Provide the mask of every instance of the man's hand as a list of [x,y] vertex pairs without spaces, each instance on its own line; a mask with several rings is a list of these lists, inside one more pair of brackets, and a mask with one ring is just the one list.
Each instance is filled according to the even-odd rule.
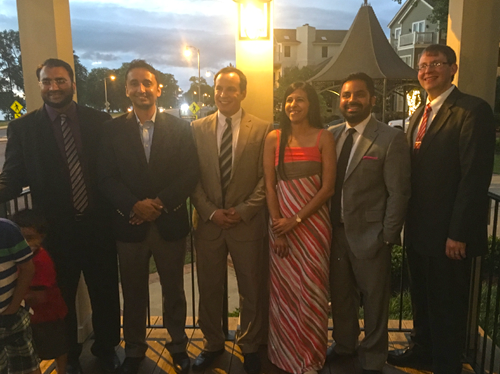
[[129,221],[130,224],[135,225],[139,225],[145,222],[145,221],[141,219],[136,215],[134,215]]
[[285,218],[273,219],[272,224],[272,229],[275,236],[281,236],[285,234],[295,228],[298,224],[294,215],[293,217]]
[[451,259],[454,260],[458,260],[465,259],[466,257],[466,243],[453,240],[449,238],[448,237],[446,244],[446,256]]
[[229,213],[229,210],[223,209],[217,209],[211,219],[215,224],[223,229],[228,229],[233,227],[240,221],[236,219],[235,220],[234,216]]
[[157,219],[162,212],[163,206],[151,199],[146,199],[137,202],[133,207],[133,211],[138,219],[151,222]]
[[227,210],[228,214],[228,215],[231,219],[235,220],[239,223],[242,219],[240,215],[233,206]]

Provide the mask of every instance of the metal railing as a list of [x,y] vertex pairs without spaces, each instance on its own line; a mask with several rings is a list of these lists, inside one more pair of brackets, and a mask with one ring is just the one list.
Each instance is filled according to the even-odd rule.
[[412,45],[425,44],[433,44],[435,38],[433,32],[411,32],[411,33],[400,35],[399,40],[398,47],[400,48],[404,46]]
[[[499,230],[500,196],[490,192],[489,196],[491,208],[490,213],[490,221],[488,230],[490,237],[490,247],[487,255],[473,260],[471,283],[471,292],[468,323],[467,329],[468,333],[466,349],[466,359],[477,373],[500,373],[500,349],[497,345],[500,341],[500,289],[498,285],[500,278],[500,239],[497,235]],[[410,330],[403,328],[403,321],[404,291],[408,289],[408,278],[405,251],[401,250],[397,255],[399,273],[393,279],[393,283],[398,286],[392,296],[398,298],[398,326],[388,329],[393,332],[406,332]],[[31,207],[31,198],[29,190],[25,190],[19,197],[6,203],[0,204],[0,217],[10,218],[15,212],[26,207]],[[187,243],[191,251],[191,260],[189,265],[191,269],[191,310],[192,316],[191,323],[186,325],[186,328],[196,328],[196,314],[195,281],[194,275],[195,267],[193,233],[187,237]],[[234,336],[233,332],[228,332],[228,306],[227,283],[224,307],[224,317],[222,321],[227,338]],[[151,324],[151,317],[148,312],[148,328],[163,328],[163,325],[157,325]]]

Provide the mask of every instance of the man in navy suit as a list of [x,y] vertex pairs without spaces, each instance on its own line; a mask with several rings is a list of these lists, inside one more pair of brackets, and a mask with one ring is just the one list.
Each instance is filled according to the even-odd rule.
[[26,187],[30,188],[33,206],[45,216],[49,224],[45,245],[56,266],[59,285],[68,308],[66,319],[69,345],[67,373],[72,374],[82,373],[79,358],[82,348],[78,341],[75,301],[80,276],[82,272],[89,292],[92,310],[92,321],[95,337],[91,350],[100,360],[105,371],[113,372],[120,364],[114,348],[120,341],[120,322],[116,246],[111,235],[110,218],[111,208],[98,191],[96,163],[99,142],[101,138],[103,122],[110,119],[109,115],[75,103],[73,97],[76,88],[73,71],[69,64],[59,59],[48,59],[38,67],[37,72],[44,105],[39,109],[11,122],[8,128],[8,139],[3,170],[0,176],[0,203],[14,198]]
[[411,147],[412,167],[412,192],[406,224],[406,238],[414,322],[411,347],[401,355],[391,353],[387,362],[399,366],[431,366],[434,374],[453,374],[462,372],[461,358],[465,347],[467,317],[469,301],[471,259],[487,252],[488,187],[491,181],[495,143],[494,119],[491,107],[482,99],[463,93],[451,83],[458,69],[455,52],[446,45],[431,45],[422,52],[418,67],[418,80],[428,95],[426,105],[418,109],[411,117],[407,139]]
[[156,69],[142,60],[133,60],[126,73],[126,93],[132,102],[133,111],[107,123],[100,159],[99,173],[101,190],[115,208],[113,222],[118,251],[124,306],[123,324],[126,358],[121,368],[121,374],[135,374],[147,351],[146,334],[146,315],[149,297],[148,285],[150,256],[154,257],[162,286],[163,302],[163,321],[172,340],[166,346],[172,356],[176,371],[184,374],[189,371],[190,362],[186,353],[187,337],[185,333],[186,305],[183,283],[183,273],[187,235],[190,229],[186,201],[198,182],[198,159],[189,123],[157,110],[156,101],[161,94]]

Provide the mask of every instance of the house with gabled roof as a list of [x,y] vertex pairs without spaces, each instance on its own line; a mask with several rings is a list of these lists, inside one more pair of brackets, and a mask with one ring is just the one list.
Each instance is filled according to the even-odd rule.
[[423,49],[432,44],[445,44],[446,38],[445,31],[440,30],[440,25],[429,21],[429,17],[434,9],[435,0],[406,0],[400,9],[389,23],[390,33],[390,42],[394,49],[403,61],[408,65],[413,68],[417,65],[419,56]]

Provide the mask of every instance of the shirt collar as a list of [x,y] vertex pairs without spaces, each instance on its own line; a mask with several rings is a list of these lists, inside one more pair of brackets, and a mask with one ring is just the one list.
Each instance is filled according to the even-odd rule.
[[[238,123],[241,121],[242,113],[242,108],[240,108],[234,115],[230,116],[231,120],[232,120],[232,124]],[[221,124],[225,124],[226,122],[226,118],[228,118],[219,111],[218,112],[218,122]]]
[[346,123],[346,127],[344,132],[347,132],[350,128],[354,128],[359,134],[362,134],[368,123],[371,119],[372,118],[372,114],[370,112],[370,115],[361,122],[355,126],[351,126],[347,120]]
[[157,111],[155,110],[151,118],[152,119],[146,120],[144,124],[140,122],[140,121],[137,115],[134,110],[134,114],[136,118],[138,124],[142,127],[147,123],[150,122],[152,123],[151,126],[155,126],[154,125],[156,119]]
[[[77,118],[77,109],[76,102],[72,101],[65,113],[64,112],[71,122],[76,122]],[[45,109],[49,117],[52,122],[55,122],[62,113],[59,112],[54,108],[46,104],[44,104]]]
[[452,84],[450,88],[434,99],[435,100],[430,101],[428,96],[427,99],[426,104],[430,104],[430,105],[433,110],[434,111],[436,107],[441,107],[441,106],[451,93],[454,89],[456,86]]

